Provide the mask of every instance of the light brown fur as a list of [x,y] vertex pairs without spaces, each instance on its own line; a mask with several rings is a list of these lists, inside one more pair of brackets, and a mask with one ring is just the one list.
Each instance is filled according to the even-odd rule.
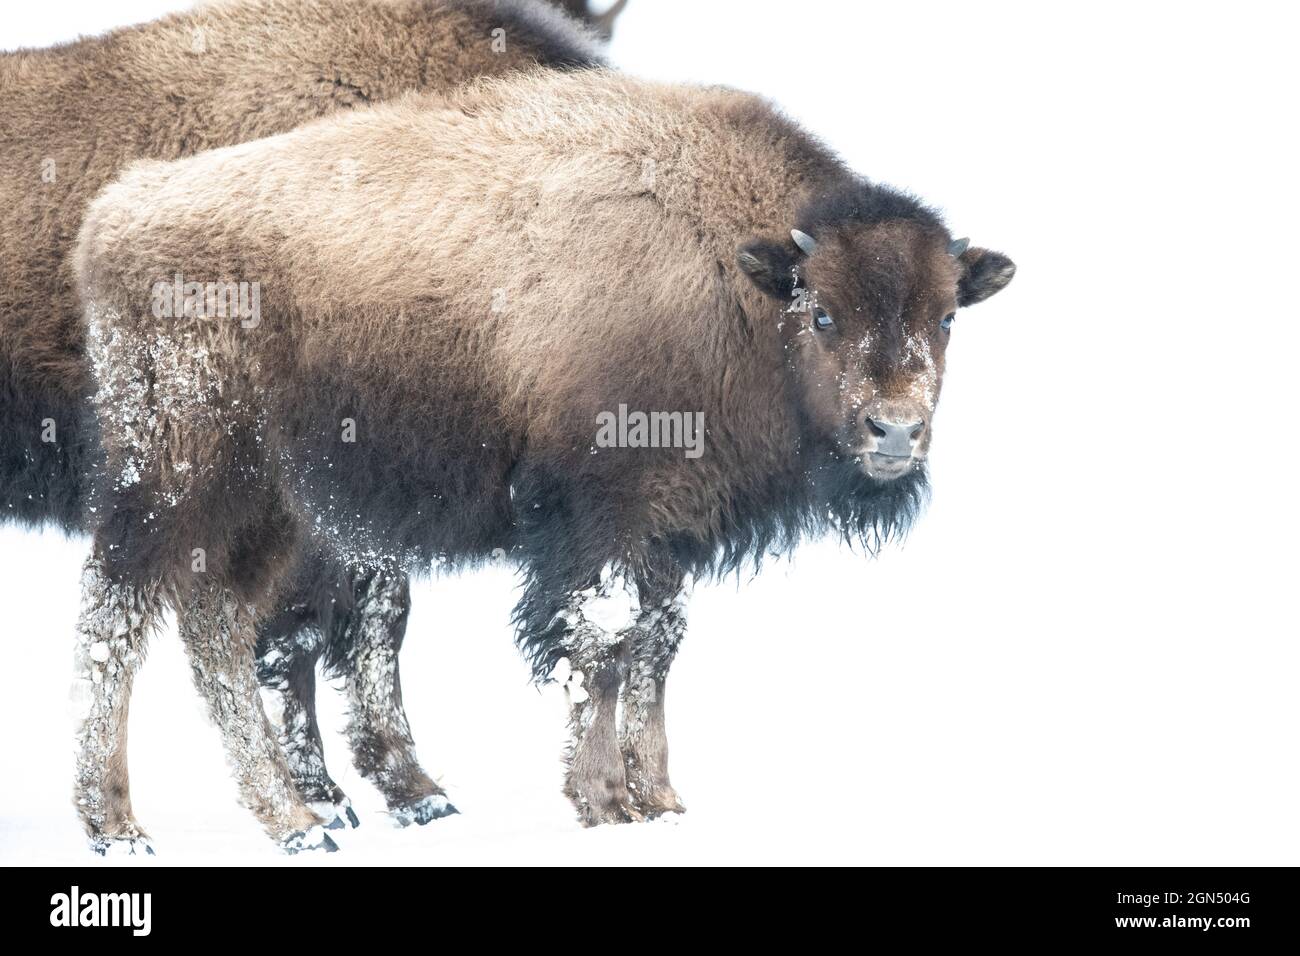
[[[545,49],[509,34],[503,52],[492,51],[490,4],[402,0],[243,0],[216,4],[57,48],[0,55],[0,167],[0,245],[10,253],[0,258],[0,353],[18,367],[20,380],[37,389],[52,389],[73,402],[86,393],[80,328],[67,252],[91,197],[127,164],[141,157],[168,159],[288,131],[313,117],[389,100],[415,89],[448,90],[472,77],[532,67],[547,58]],[[54,182],[42,181],[45,160],[53,160]],[[593,59],[601,56],[593,43],[586,51]]]
[[[185,616],[192,594],[218,586],[239,602],[263,606],[276,589],[265,565],[248,560],[279,511],[355,559],[425,564],[437,553],[465,562],[501,547],[516,553],[530,579],[516,616],[540,674],[563,655],[577,671],[569,793],[588,822],[607,822],[676,807],[662,738],[662,682],[682,629],[631,616],[621,626],[601,623],[611,567],[636,579],[641,614],[674,598],[684,572],[708,571],[823,529],[886,538],[914,514],[925,447],[916,441],[900,470],[881,476],[865,412],[879,396],[928,421],[940,388],[945,312],[982,297],[939,219],[915,201],[857,180],[827,151],[758,98],[726,89],[656,85],[597,70],[485,80],[445,98],[416,97],[175,164],[139,163],[93,204],[75,255],[99,383],[98,411],[110,464],[97,547],[120,577],[169,592]],[[595,415],[623,403],[646,409],[702,410],[708,425],[707,455],[692,460],[671,449],[598,449],[593,442]],[[179,271],[200,281],[258,281],[263,291],[260,324],[155,315],[152,289]],[[819,331],[772,299],[793,276],[839,313],[833,330]],[[795,255],[788,230],[803,217],[819,232],[817,252]],[[183,560],[198,541],[208,549],[208,575],[197,583]],[[618,733],[615,698],[621,692],[635,722]],[[354,419],[364,438],[340,444],[338,424]],[[154,357],[161,352],[193,356],[181,369]],[[142,375],[156,381],[152,396],[131,388]]]

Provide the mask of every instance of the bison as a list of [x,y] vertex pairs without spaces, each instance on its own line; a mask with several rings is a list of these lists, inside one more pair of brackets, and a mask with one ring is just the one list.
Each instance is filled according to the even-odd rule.
[[[445,90],[473,77],[535,67],[588,67],[604,61],[593,38],[562,14],[534,0],[304,0],[240,0],[47,50],[0,54],[0,171],[0,518],[76,531],[88,528],[87,486],[100,454],[88,398],[94,391],[68,255],[88,202],[128,164],[140,158],[170,159],[282,132],[314,118],[391,99],[411,90]],[[397,654],[404,632],[409,590],[404,575],[346,566],[316,548],[294,556],[294,582],[259,626],[258,670],[265,692],[278,698],[281,738],[298,795],[328,818],[358,820],[325,768],[313,704],[317,657],[344,678],[351,705],[350,740],[359,771],[379,787],[398,822],[424,822],[454,809],[419,764],[401,704]],[[126,693],[110,704],[98,697],[80,734],[76,804],[95,848],[148,846],[130,811],[125,753]],[[82,669],[125,691],[141,661],[148,629],[143,618],[121,619],[120,653],[111,667],[101,666],[93,642],[83,648]]]
[[616,0],[608,5],[603,12],[597,12],[591,9],[590,0],[555,0],[556,4],[571,16],[580,20],[601,37],[608,40],[612,37],[614,23],[626,7],[628,0]]
[[[726,572],[825,532],[876,546],[907,528],[926,493],[925,460],[955,312],[1001,290],[1015,272],[1007,256],[954,240],[938,214],[914,198],[857,176],[823,145],[759,97],[726,89],[657,85],[598,69],[484,80],[444,98],[418,97],[320,121],[284,135],[171,163],[138,163],[90,206],[75,252],[107,465],[95,492],[96,528],[85,580],[82,640],[109,666],[130,650],[116,635],[146,628],[164,603],[175,608],[192,666],[217,715],[244,799],[274,839],[291,845],[316,818],[296,797],[260,707],[252,653],[256,626],[286,584],[290,556],[310,542],[378,573],[472,564],[505,552],[521,567],[524,588],[513,617],[536,678],[563,681],[572,710],[565,789],[585,824],[632,821],[682,808],[668,776],[664,683],[684,631],[683,591],[690,580]],[[258,321],[241,321],[212,310],[212,290],[258,284]],[[109,681],[94,685],[103,708],[129,688]]]

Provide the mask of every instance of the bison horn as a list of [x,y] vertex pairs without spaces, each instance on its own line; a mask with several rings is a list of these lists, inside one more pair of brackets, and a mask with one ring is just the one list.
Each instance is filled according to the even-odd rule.
[[952,241],[948,247],[948,253],[955,258],[960,256],[966,251],[970,244],[970,238],[960,238]]
[[817,245],[816,240],[808,234],[794,228],[791,233],[794,242],[804,254],[810,256],[815,252]]

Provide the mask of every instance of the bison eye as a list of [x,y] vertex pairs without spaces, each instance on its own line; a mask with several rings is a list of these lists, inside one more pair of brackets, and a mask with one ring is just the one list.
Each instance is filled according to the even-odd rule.
[[834,321],[830,315],[823,309],[817,308],[814,313],[814,319],[815,325],[818,329],[825,330],[834,327]]
[[955,313],[950,313],[942,319],[940,324],[942,329],[945,331],[949,331],[953,324],[955,317]]

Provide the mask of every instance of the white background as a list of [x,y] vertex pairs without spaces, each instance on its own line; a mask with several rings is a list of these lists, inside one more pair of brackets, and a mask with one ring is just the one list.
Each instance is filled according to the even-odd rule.
[[[873,562],[823,543],[754,579],[699,587],[668,695],[673,778],[690,811],[679,824],[580,830],[560,794],[563,695],[532,690],[507,628],[515,581],[501,568],[418,585],[403,664],[406,700],[425,767],[446,785],[464,815],[402,832],[388,828],[378,795],[348,767],[338,695],[321,693],[331,768],[362,812],[363,828],[340,836],[344,852],[312,860],[281,858],[241,807],[173,634],[158,639],[133,699],[130,754],[134,804],[166,863],[824,862],[898,864],[1295,864],[1300,861],[1294,577],[1296,265],[1295,25],[1280,4],[1092,3],[1075,13],[1036,3],[876,3],[632,0],[611,49],[617,65],[648,77],[724,83],[769,94],[865,174],[912,190],[944,208],[955,232],[1010,253],[1020,270],[1009,290],[957,318],[933,449],[934,503],[906,546]],[[72,767],[67,699],[82,541],[1,529],[0,862],[88,862],[69,799]],[[46,1],[6,6],[0,46],[40,45],[155,16],[181,3]]]

